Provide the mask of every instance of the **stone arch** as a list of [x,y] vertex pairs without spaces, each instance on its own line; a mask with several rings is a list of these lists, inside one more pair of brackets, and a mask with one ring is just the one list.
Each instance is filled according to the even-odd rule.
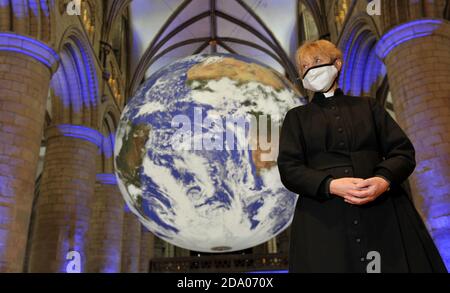
[[116,106],[111,103],[109,103],[105,108],[102,115],[101,124],[99,127],[101,133],[103,137],[97,163],[97,173],[107,173],[109,174],[114,172],[114,151],[115,135],[118,124],[120,118],[120,114]]
[[312,12],[309,6],[305,5],[303,1],[298,1],[298,29],[299,31],[298,35],[299,43],[308,40],[320,39],[319,29],[317,25],[317,21]]
[[88,41],[85,36],[79,29],[72,26],[67,29],[62,38],[58,48],[61,59],[60,67],[53,77],[51,82],[51,86],[55,94],[55,98],[52,102],[54,111],[54,124],[71,124],[88,126],[96,129],[98,125],[98,105],[100,104],[98,80],[95,65],[95,57],[90,46]]
[[345,93],[357,96],[364,95],[376,96],[377,89],[382,84],[385,73],[385,69],[383,64],[376,54],[376,45],[380,37],[378,30],[372,18],[366,14],[362,13],[353,18],[351,22],[347,24],[338,42],[338,46],[342,49],[344,56],[344,63],[339,82],[341,87]]
[[386,32],[397,25],[413,20],[421,18],[445,18],[449,19],[450,15],[449,0],[443,0],[430,1],[426,0],[398,0],[394,1],[390,0],[382,0],[381,5],[381,23],[382,31]]
[[328,34],[329,33],[328,26],[326,19],[323,17],[324,13],[321,9],[320,5],[319,5],[318,1],[312,0],[299,0],[299,2],[305,5],[309,10],[313,16],[315,22],[318,30],[319,36],[324,36]]
[[103,22],[102,33],[102,40],[107,43],[110,43],[111,38],[113,33],[111,29],[113,25],[113,23],[118,20],[117,19],[128,7],[131,2],[131,0],[110,0],[112,1],[107,1],[107,7],[103,8],[105,9],[105,21]]

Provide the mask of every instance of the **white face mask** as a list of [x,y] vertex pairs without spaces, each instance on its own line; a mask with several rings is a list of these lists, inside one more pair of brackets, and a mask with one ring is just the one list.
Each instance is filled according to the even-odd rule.
[[333,86],[337,78],[338,72],[337,68],[332,64],[324,64],[308,69],[306,73],[303,78],[303,84],[304,88],[316,92],[328,92]]

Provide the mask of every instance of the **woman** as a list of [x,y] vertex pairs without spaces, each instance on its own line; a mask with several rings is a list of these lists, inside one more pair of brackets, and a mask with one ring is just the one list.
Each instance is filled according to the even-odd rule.
[[291,229],[291,240],[289,260],[289,272],[447,272],[443,262],[420,217],[400,184],[408,178],[415,168],[415,153],[413,145],[403,131],[378,102],[374,98],[346,96],[338,87],[337,82],[342,66],[342,52],[333,44],[324,40],[305,43],[297,52],[296,60],[305,88],[316,93],[309,104],[291,109],[286,115],[281,131],[278,164],[281,179],[286,188],[300,195]]

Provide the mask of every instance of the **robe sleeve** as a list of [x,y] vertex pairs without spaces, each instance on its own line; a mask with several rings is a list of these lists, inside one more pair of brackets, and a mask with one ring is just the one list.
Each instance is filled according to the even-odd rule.
[[410,176],[414,170],[416,165],[415,156],[415,150],[413,145],[407,136],[397,123],[393,119],[383,106],[374,98],[369,98],[373,115],[376,126],[377,134],[377,138],[384,160],[376,166],[374,171],[375,175],[387,178],[390,183],[400,184]]
[[305,163],[305,155],[300,136],[302,135],[301,131],[300,122],[296,116],[297,114],[291,109],[286,115],[282,126],[280,135],[279,154],[277,160],[278,167],[283,185],[289,190],[300,195],[320,200],[330,199],[331,197],[328,191],[330,179],[332,176],[325,172],[308,167]]

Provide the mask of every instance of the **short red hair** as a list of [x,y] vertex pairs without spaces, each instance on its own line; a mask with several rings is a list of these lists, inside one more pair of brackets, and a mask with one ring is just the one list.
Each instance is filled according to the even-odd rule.
[[325,40],[318,40],[316,41],[307,41],[300,47],[298,49],[295,56],[298,69],[301,69],[300,62],[305,55],[310,54],[318,51],[325,55],[330,57],[330,59],[338,59],[342,60],[343,56],[342,52],[336,45],[329,41]]

